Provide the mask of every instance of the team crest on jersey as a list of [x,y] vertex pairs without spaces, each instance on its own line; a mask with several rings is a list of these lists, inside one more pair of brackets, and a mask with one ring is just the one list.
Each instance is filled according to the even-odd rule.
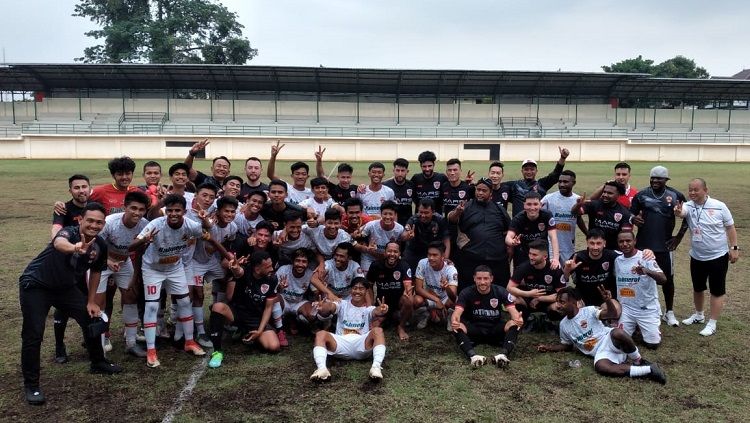
[[540,231],[544,231],[545,227],[545,224],[543,223],[539,223],[538,226],[538,230]]
[[552,275],[545,275],[544,278],[546,284],[551,284],[553,279]]
[[401,276],[401,272],[399,271],[394,271],[393,274],[393,276],[395,280],[399,280]]
[[412,192],[413,192],[411,188],[408,188],[406,191],[407,195],[410,197],[412,196]]
[[270,288],[268,284],[262,284],[260,288],[262,294],[266,294],[269,290],[269,288]]
[[489,302],[492,308],[497,308],[499,302],[497,298],[491,298]]
[[588,325],[587,321],[586,320],[582,320],[580,323],[581,328],[586,329]]
[[356,195],[356,191],[353,190],[349,192],[350,196],[351,197],[355,197]]
[[608,262],[603,262],[602,264],[602,268],[604,271],[608,271],[610,266],[610,263]]
[[667,203],[671,204],[673,201],[673,197],[671,196],[667,196],[666,199]]
[[615,213],[613,217],[616,222],[620,222],[620,221],[622,218],[623,217],[621,213]]
[[508,193],[507,192],[503,192],[501,196],[503,199],[503,200],[507,201],[508,197]]
[[91,262],[95,261],[98,255],[98,249],[94,248],[89,252],[89,259]]
[[461,191],[458,191],[458,195],[460,199],[463,199],[465,197],[466,193],[467,192],[463,190],[459,190]]
[[439,189],[441,184],[440,183],[439,181],[435,181],[433,182],[433,186],[435,189]]

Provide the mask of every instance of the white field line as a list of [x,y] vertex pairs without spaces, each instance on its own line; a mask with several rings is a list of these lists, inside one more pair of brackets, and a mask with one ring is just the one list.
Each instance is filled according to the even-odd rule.
[[185,401],[187,401],[198,382],[205,372],[207,367],[208,357],[208,353],[194,368],[186,384],[173,404],[172,408],[167,412],[162,421],[162,423],[172,423],[175,417],[181,410]]

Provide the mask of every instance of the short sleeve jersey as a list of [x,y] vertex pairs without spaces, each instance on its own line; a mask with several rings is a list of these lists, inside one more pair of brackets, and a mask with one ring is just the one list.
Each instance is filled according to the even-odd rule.
[[75,286],[78,280],[84,276],[87,270],[101,271],[106,269],[107,263],[107,246],[103,239],[97,236],[96,240],[91,245],[86,254],[66,254],[54,249],[54,241],[58,238],[63,238],[74,244],[81,241],[80,229],[76,226],[69,226],[61,229],[40,254],[30,262],[20,277],[20,281],[28,280],[32,281],[38,286],[48,289],[65,289]]
[[528,251],[528,244],[537,239],[547,240],[548,231],[556,228],[556,221],[550,212],[544,210],[540,210],[537,219],[532,221],[528,217],[525,212],[521,212],[515,215],[511,221],[509,228],[519,235],[521,243],[519,247],[524,251]]
[[307,199],[300,202],[298,206],[305,208],[312,208],[319,216],[323,216],[328,208],[329,208],[334,204],[334,200],[330,197],[326,200],[319,202],[313,197]]
[[582,353],[589,356],[595,356],[598,346],[610,333],[612,328],[606,327],[597,316],[599,311],[599,307],[590,306],[579,308],[579,312],[571,319],[565,316],[560,323],[560,343],[567,345],[573,345]]
[[543,269],[538,269],[532,266],[530,262],[526,262],[516,267],[511,278],[512,281],[516,283],[521,290],[528,291],[535,289],[544,290],[546,294],[551,294],[563,288],[567,285],[563,272],[559,268],[555,270],[551,269],[549,260]]
[[450,237],[447,219],[435,213],[428,223],[422,223],[417,215],[411,217],[406,224],[414,228],[415,237],[407,242],[406,249],[414,253],[426,255],[428,246],[431,242],[438,241],[442,241]]
[[619,254],[612,250],[604,249],[600,258],[596,259],[592,259],[589,255],[587,250],[583,250],[575,253],[574,260],[581,263],[576,269],[573,274],[577,291],[581,294],[583,300],[586,305],[600,305],[603,301],[597,287],[603,285],[612,295],[615,299],[617,294],[614,276],[614,263]]
[[332,258],[335,248],[342,242],[351,242],[351,237],[347,232],[342,229],[338,229],[336,236],[332,239],[327,238],[325,235],[325,226],[319,226],[314,228],[310,228],[305,225],[303,227],[303,232],[309,236],[315,248],[326,260]]
[[290,214],[294,214],[302,216],[303,220],[305,219],[304,209],[296,205],[288,203],[283,211],[278,211],[273,208],[270,202],[264,205],[260,213],[264,220],[271,222],[276,229],[280,230],[284,228],[285,224],[285,217]]
[[310,286],[313,272],[311,269],[305,269],[305,272],[299,277],[294,275],[292,265],[283,265],[276,272],[276,278],[280,281],[286,278],[287,283],[287,287],[280,292],[285,301],[289,303],[297,303],[304,300],[304,296]]
[[112,183],[100,185],[94,188],[89,199],[90,202],[97,202],[101,204],[105,207],[106,213],[108,215],[124,211],[124,200],[127,193],[139,190],[136,186],[130,186],[125,190],[117,189]]
[[238,233],[246,236],[253,233],[258,223],[264,221],[263,217],[259,214],[255,219],[249,220],[242,212],[238,212],[235,217],[234,222],[237,228]]
[[661,195],[655,195],[650,187],[637,193],[632,200],[630,211],[634,216],[643,213],[644,224],[637,229],[636,247],[640,249],[650,249],[655,252],[668,252],[666,243],[672,236],[676,220],[674,213],[674,208],[678,201],[685,203],[686,199],[682,193],[669,187],[665,188]]
[[291,204],[297,205],[305,200],[314,197],[311,189],[306,187],[301,190],[296,189],[292,184],[288,184],[288,193],[286,201]]
[[632,227],[632,215],[625,207],[618,203],[611,207],[606,206],[601,200],[594,200],[583,204],[583,211],[589,218],[589,229],[594,228],[600,228],[605,234],[606,248],[614,250],[618,250],[617,239],[617,235],[625,228]]
[[370,324],[374,306],[364,306],[358,307],[352,304],[350,300],[342,300],[337,306],[336,314],[338,315],[336,327],[336,335],[347,335],[351,334],[362,335],[367,334],[370,330]]
[[381,204],[385,201],[392,201],[395,199],[395,195],[392,189],[387,186],[382,185],[378,191],[372,191],[368,185],[366,188],[364,193],[357,193],[357,197],[361,199],[364,208],[364,212],[370,215],[379,215]]
[[[230,222],[223,228],[216,224],[212,226],[209,232],[212,239],[225,246],[231,244],[234,240],[238,231],[237,226],[234,222]],[[207,263],[212,260],[219,260],[220,258],[214,246],[210,243],[199,238],[197,241],[193,259],[200,263]]]
[[364,275],[359,264],[352,260],[349,260],[346,268],[340,271],[336,266],[334,259],[325,260],[325,271],[327,275],[326,283],[331,291],[340,298],[348,298],[351,291],[350,285],[352,280],[356,277],[363,277]]
[[461,316],[462,320],[469,321],[479,326],[491,327],[502,321],[502,316],[501,312],[504,305],[506,308],[515,307],[514,302],[516,298],[503,287],[495,284],[491,284],[489,292],[484,294],[480,293],[476,286],[469,286],[463,289],[459,294],[456,301],[456,309],[462,309],[464,310]]
[[442,298],[448,293],[441,287],[441,281],[444,277],[447,281],[448,285],[454,286],[458,286],[458,274],[456,268],[451,264],[444,262],[442,268],[438,270],[433,269],[430,265],[428,259],[426,258],[420,260],[417,266],[415,274],[415,279],[420,279],[424,281],[424,287],[434,292]]
[[394,193],[394,201],[397,205],[398,222],[403,225],[404,225],[413,214],[413,185],[411,181],[406,180],[400,185],[396,183],[395,179],[390,179],[383,182],[384,185],[392,189]]
[[106,217],[105,225],[99,235],[104,239],[107,244],[108,250],[108,254],[119,260],[125,261],[129,260],[130,253],[128,250],[129,245],[133,242],[138,234],[148,225],[148,221],[144,218],[140,219],[138,223],[132,228],[128,228],[123,222],[124,213],[116,213]]
[[731,213],[725,203],[706,196],[705,204],[697,205],[693,200],[684,204],[683,208],[691,233],[691,247],[689,255],[696,260],[705,261],[716,259],[728,253],[728,241],[726,231],[726,227],[734,225],[734,221]]
[[147,248],[143,256],[143,263],[153,269],[159,271],[167,271],[182,265],[182,257],[191,246],[195,244],[195,239],[202,237],[202,229],[201,224],[187,218],[183,219],[183,223],[179,228],[175,229],[167,225],[167,217],[160,217],[150,222],[141,232],[138,237],[143,237],[155,230],[158,230],[154,240]]
[[[278,247],[279,260],[281,264],[288,264],[292,262],[292,255],[294,251],[300,248],[313,249],[314,245],[309,236],[303,230],[297,239],[292,240],[288,238],[286,242],[282,244]],[[277,240],[283,231],[275,231],[272,238],[273,240]]]
[[399,260],[394,267],[388,267],[384,260],[378,260],[371,265],[367,273],[367,280],[372,283],[377,287],[377,296],[385,296],[389,298],[399,297],[403,294],[404,288],[404,282],[412,280],[412,272],[407,262],[403,260]]
[[660,310],[656,280],[646,275],[639,275],[632,270],[640,262],[644,267],[653,271],[662,272],[655,260],[647,260],[643,259],[641,251],[637,251],[632,257],[619,256],[615,261],[615,273],[617,288],[617,296],[624,310],[627,309],[634,311],[647,310]]
[[253,187],[244,182],[241,187],[240,195],[237,198],[239,202],[246,203],[253,192],[265,192],[267,193],[269,189],[268,185],[262,182],[257,186]]
[[85,207],[81,207],[77,205],[71,200],[65,203],[66,215],[59,215],[53,212],[53,225],[59,225],[63,227],[72,226],[78,225],[82,218],[82,216],[85,210]]
[[460,181],[458,185],[454,187],[448,182],[443,183],[441,186],[441,193],[443,200],[443,207],[442,212],[443,216],[446,216],[462,202],[466,202],[474,197],[474,187],[464,181]]
[[[577,217],[571,213],[571,210],[580,196],[574,193],[568,197],[563,196],[559,191],[545,195],[541,202],[542,209],[551,213],[554,219],[556,224],[558,244],[561,257],[566,260],[572,256],[575,251],[575,237],[577,225]],[[550,247],[550,254],[552,253]]]
[[342,204],[350,198],[354,197],[356,193],[356,186],[351,185],[345,188],[340,186],[340,185],[329,182],[327,183],[329,194],[335,203]]
[[231,306],[242,310],[255,317],[261,318],[265,307],[266,300],[276,298],[277,294],[277,278],[272,275],[257,279],[253,276],[251,267],[246,266],[244,275],[236,281],[234,293],[230,302]]
[[417,205],[421,199],[428,198],[432,199],[435,203],[435,209],[437,213],[443,213],[442,209],[443,207],[442,187],[444,183],[448,183],[447,177],[443,174],[435,171],[430,178],[426,178],[421,172],[412,176],[411,181],[413,185],[414,194],[413,199],[415,205]]
[[[395,241],[397,242],[404,230],[403,226],[397,223],[395,223],[392,229],[387,230],[382,227],[380,219],[367,223],[362,230],[362,234],[366,237],[368,237],[370,242],[374,240],[378,252],[383,253],[388,242]],[[375,259],[372,255],[364,253],[362,255],[362,268],[366,271]]]

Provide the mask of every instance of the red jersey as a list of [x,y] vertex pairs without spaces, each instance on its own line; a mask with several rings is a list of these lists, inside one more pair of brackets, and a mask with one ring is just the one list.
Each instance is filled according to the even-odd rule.
[[638,191],[634,188],[631,186],[627,186],[625,195],[620,195],[618,198],[618,202],[625,207],[629,209],[630,209],[632,200],[634,198]]
[[[349,228],[348,216],[344,213],[342,217],[341,227],[348,233],[353,233],[357,228]],[[375,219],[364,212],[360,214],[360,224],[359,228],[362,228],[367,223]]]
[[94,187],[89,200],[90,201],[98,202],[104,206],[107,215],[122,212],[124,211],[124,201],[126,193],[138,190],[138,188],[134,186],[130,186],[125,190],[118,189],[115,185],[110,183]]

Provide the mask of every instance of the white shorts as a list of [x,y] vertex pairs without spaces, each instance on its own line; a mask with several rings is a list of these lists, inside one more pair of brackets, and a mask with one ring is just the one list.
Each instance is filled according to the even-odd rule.
[[202,286],[206,283],[210,283],[215,279],[219,279],[225,277],[225,271],[218,260],[211,260],[207,263],[200,263],[196,261],[193,261],[192,266],[192,275],[188,280],[188,285],[193,286]]
[[[425,305],[429,311],[430,310],[436,309],[436,305],[435,301],[426,298],[425,301]],[[440,296],[441,303],[445,306],[449,301],[449,296],[445,293],[441,294],[433,292],[434,293]]]
[[594,365],[598,360],[606,359],[616,364],[624,363],[627,359],[627,355],[613,344],[611,337],[612,332],[611,329],[607,336],[597,345],[594,357]]
[[365,348],[366,340],[369,333],[370,332],[362,334],[353,334],[343,335],[331,334],[336,342],[336,349],[334,352],[328,351],[328,355],[334,356],[338,358],[361,360],[368,358],[372,356],[372,349],[369,350]]
[[106,292],[109,278],[112,276],[117,286],[122,289],[127,289],[131,281],[134,271],[132,262],[130,259],[120,264],[120,270],[117,272],[113,272],[108,266],[103,272],[102,270],[98,287],[96,292],[99,294]]
[[623,329],[628,335],[632,335],[636,327],[640,328],[644,342],[651,344],[659,344],[661,341],[661,334],[659,328],[661,323],[660,314],[660,310],[640,310],[636,311],[622,307],[623,308],[619,322],[619,327]]
[[283,316],[291,315],[292,316],[297,316],[299,308],[305,304],[309,302],[307,301],[291,302],[284,298],[283,305]]
[[184,267],[180,265],[170,270],[162,271],[153,270],[144,265],[142,269],[144,288],[145,301],[154,301],[159,300],[162,283],[166,283],[166,291],[171,295],[183,295],[188,294],[188,286]]

